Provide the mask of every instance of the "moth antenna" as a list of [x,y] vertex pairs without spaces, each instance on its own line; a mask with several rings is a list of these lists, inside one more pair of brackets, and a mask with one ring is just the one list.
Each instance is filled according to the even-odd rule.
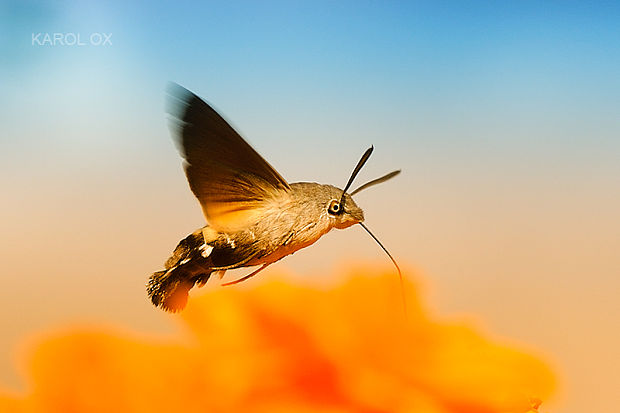
[[344,212],[344,203],[346,191],[348,190],[356,176],[367,161],[372,153],[374,148],[371,144],[371,147],[367,149],[358,162],[351,175],[343,191],[340,201],[340,210]]
[[403,279],[401,270],[397,263],[393,257],[390,253],[374,234],[370,231],[368,227],[361,222],[359,223],[379,245],[388,256],[391,260],[395,266],[398,272],[400,284],[401,293],[401,297],[403,305],[403,309],[406,317],[407,317],[407,304],[406,299]]
[[401,170],[395,170],[383,176],[370,181],[362,185],[356,189],[352,191],[350,195],[352,196],[361,191],[377,184],[382,183],[400,174]]

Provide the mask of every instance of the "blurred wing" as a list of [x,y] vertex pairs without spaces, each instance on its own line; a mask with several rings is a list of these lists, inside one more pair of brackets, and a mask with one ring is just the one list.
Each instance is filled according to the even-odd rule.
[[278,203],[288,198],[289,185],[281,175],[270,165],[210,106],[191,92],[175,84],[170,87],[169,112],[173,117],[172,123],[179,146],[185,161],[185,171],[191,190],[198,199],[208,222],[215,230],[229,232],[244,229],[257,222],[267,210],[278,207]]

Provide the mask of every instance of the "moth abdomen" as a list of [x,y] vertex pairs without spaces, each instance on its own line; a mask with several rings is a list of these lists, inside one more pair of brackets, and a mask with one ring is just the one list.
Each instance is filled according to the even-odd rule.
[[171,256],[164,264],[165,270],[153,273],[149,279],[147,286],[147,293],[153,304],[167,311],[175,312],[184,308],[187,302],[189,291],[195,283],[204,284],[212,272],[212,264],[207,252],[209,252],[200,228],[179,242]]
[[[169,270],[155,272],[149,279],[147,286],[147,292],[149,297],[154,305],[167,311],[176,312],[184,308],[187,302],[190,290],[199,278],[182,267],[175,267]],[[211,273],[206,273],[202,275],[208,279]]]
[[205,284],[213,272],[218,272],[222,275],[225,270],[244,266],[260,252],[256,244],[247,240],[247,236],[240,234],[230,236],[224,233],[218,233],[206,226],[195,231],[180,241],[173,252],[164,265],[165,269],[152,274],[148,281],[147,288],[148,295],[154,305],[173,312],[179,311],[185,307],[190,289],[195,285],[201,286]]

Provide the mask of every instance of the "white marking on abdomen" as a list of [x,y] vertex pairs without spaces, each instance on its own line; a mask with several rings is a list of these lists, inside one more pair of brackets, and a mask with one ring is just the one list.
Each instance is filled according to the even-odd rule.
[[214,248],[212,246],[205,244],[204,244],[199,247],[199,251],[201,251],[201,255],[205,258],[206,258],[210,255]]
[[225,233],[225,237],[226,239],[228,244],[234,249],[236,246],[235,242],[226,234]]

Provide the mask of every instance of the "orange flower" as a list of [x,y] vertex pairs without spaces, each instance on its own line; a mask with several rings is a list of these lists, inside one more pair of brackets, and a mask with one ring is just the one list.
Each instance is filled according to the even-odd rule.
[[221,288],[192,299],[180,318],[190,331],[192,338],[172,343],[139,340],[102,332],[77,331],[48,339],[40,344],[32,358],[31,369],[33,387],[25,399],[0,398],[0,411],[14,412],[342,412],[515,413],[536,412],[539,402],[530,402],[530,396],[547,397],[552,389],[552,375],[542,362],[524,353],[490,342],[467,326],[441,324],[430,320],[414,297],[412,287],[408,286],[409,314],[406,320],[399,302],[398,284],[391,272],[379,277],[355,275],[342,285],[331,288],[300,287],[278,282],[265,283],[253,288]]

